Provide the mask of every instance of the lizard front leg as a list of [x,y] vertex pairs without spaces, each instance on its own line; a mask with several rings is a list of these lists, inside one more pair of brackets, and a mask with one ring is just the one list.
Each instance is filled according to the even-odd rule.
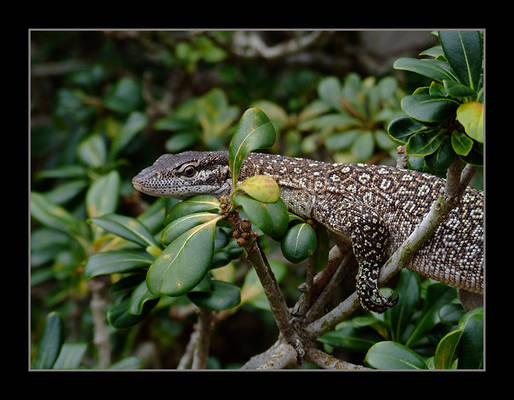
[[[364,309],[381,313],[397,303],[397,299],[387,298],[380,293],[378,283],[380,269],[387,258],[387,251],[389,239],[389,233],[377,213],[369,207],[359,203],[350,202],[346,199],[339,203],[337,212],[324,212],[323,204],[316,210],[320,221],[337,235],[350,237],[353,251],[359,266],[357,277],[356,289],[361,304]],[[331,208],[335,204],[331,202]]]

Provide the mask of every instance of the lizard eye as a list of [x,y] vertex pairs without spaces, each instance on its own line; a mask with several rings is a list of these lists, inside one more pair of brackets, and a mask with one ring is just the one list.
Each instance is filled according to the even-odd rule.
[[188,165],[183,171],[184,176],[188,177],[192,177],[195,173],[195,167],[191,165]]

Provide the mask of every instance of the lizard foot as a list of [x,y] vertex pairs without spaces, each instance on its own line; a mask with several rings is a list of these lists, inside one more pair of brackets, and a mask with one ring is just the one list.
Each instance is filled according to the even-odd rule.
[[379,269],[375,268],[370,270],[360,268],[357,278],[357,293],[362,307],[367,311],[371,311],[379,313],[382,313],[389,308],[397,304],[398,300],[398,296],[394,294],[386,298],[380,291],[377,284],[378,280],[378,275]]

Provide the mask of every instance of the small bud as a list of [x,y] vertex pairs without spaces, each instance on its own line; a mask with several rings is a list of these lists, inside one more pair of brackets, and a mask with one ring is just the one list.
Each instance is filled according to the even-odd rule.
[[245,239],[241,238],[240,237],[237,241],[237,243],[239,246],[243,246],[247,244],[245,243],[247,243]]
[[242,238],[247,239],[249,238],[250,234],[247,232],[243,232],[241,235]]
[[236,230],[234,232],[233,230],[232,237],[235,238],[239,238],[240,236],[240,231]]

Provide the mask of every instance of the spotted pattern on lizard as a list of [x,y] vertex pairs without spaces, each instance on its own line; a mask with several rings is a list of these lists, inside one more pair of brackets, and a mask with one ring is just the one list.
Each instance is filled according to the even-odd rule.
[[[395,303],[392,298],[384,298],[378,289],[379,268],[410,234],[429,210],[430,206],[443,190],[445,180],[425,173],[379,165],[353,164],[334,164],[305,159],[258,153],[250,153],[244,162],[240,172],[240,180],[256,174],[265,174],[273,177],[280,186],[282,198],[289,210],[301,216],[315,219],[343,241],[350,241],[359,266],[357,278],[357,290],[361,303],[365,309],[381,312]],[[420,274],[474,293],[482,293],[484,284],[483,245],[484,241],[483,212],[484,201],[482,192],[468,187],[463,196],[460,206],[452,210],[444,221],[439,225],[434,234],[415,254],[406,267]],[[158,196],[185,197],[201,193],[228,194],[232,191],[227,152],[186,152],[175,155],[164,155],[133,179],[134,186],[140,191]],[[182,172],[189,165],[195,165],[195,175],[187,178]]]

